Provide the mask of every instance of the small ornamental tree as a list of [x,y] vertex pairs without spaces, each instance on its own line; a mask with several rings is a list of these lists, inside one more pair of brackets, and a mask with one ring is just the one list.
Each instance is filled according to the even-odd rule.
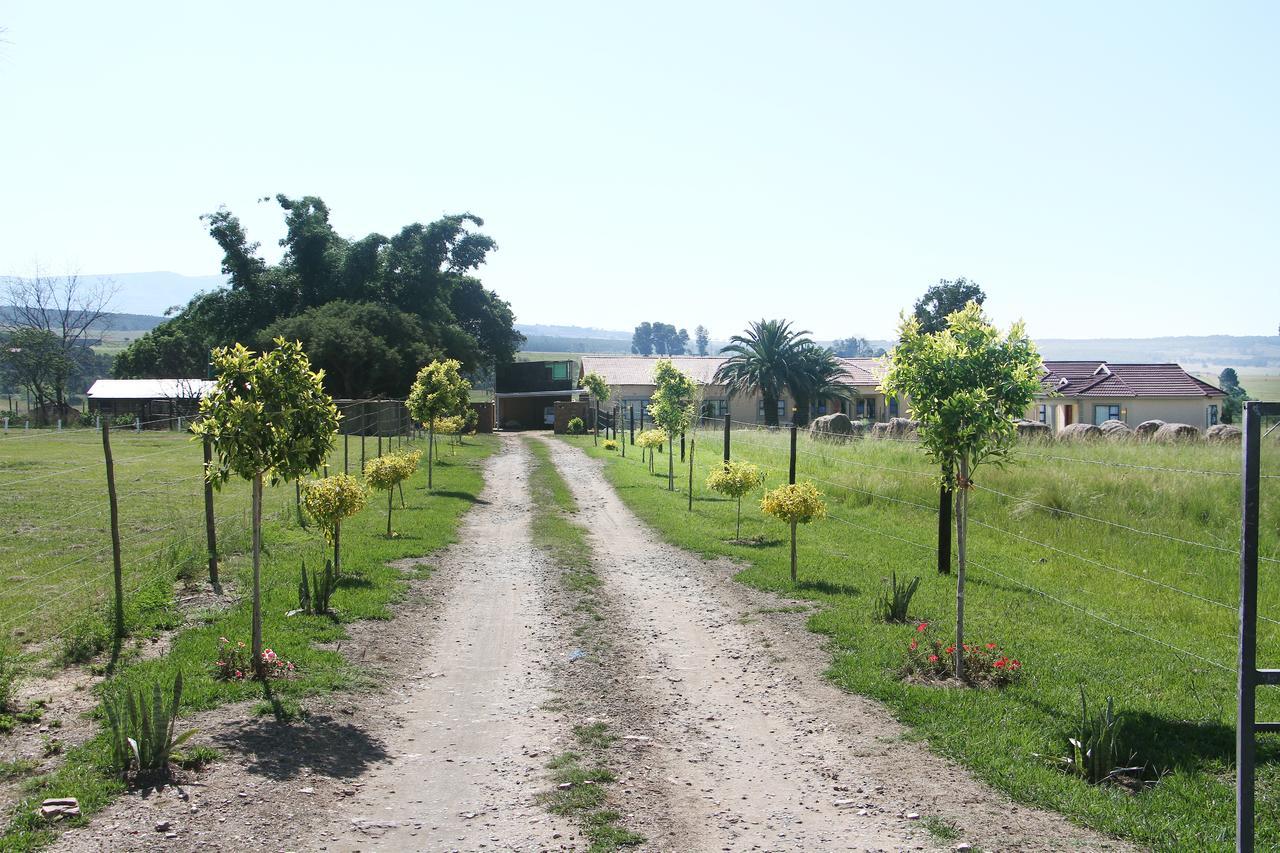
[[470,385],[461,375],[461,363],[453,358],[440,361],[433,361],[420,370],[410,391],[406,404],[409,414],[428,428],[428,489],[433,488],[434,438],[437,423],[441,418],[461,415],[468,406]]
[[611,394],[611,389],[604,377],[598,373],[593,371],[584,375],[581,381],[581,387],[586,389],[590,393],[594,410],[593,428],[594,442],[598,444],[599,420],[600,404],[607,402]]
[[666,440],[666,434],[657,428],[643,431],[636,436],[636,444],[642,448],[642,455],[647,451],[649,473],[655,473],[655,450],[660,449]]
[[[881,385],[883,393],[907,397],[913,415],[918,421],[921,446],[942,469],[943,487],[953,487],[956,493],[957,573],[957,649],[964,649],[964,599],[967,546],[967,496],[973,485],[974,471],[983,463],[1003,464],[1016,442],[1015,420],[1022,417],[1041,389],[1041,358],[1019,321],[1004,336],[989,322],[977,302],[973,301],[948,317],[946,329],[928,334],[917,317],[905,315],[900,324],[900,340],[892,354],[892,366]],[[964,657],[956,655],[956,678],[964,679]]]
[[766,475],[754,464],[734,460],[712,470],[706,482],[707,488],[737,501],[735,541],[741,541],[740,529],[741,525],[741,506],[743,497],[761,487]]
[[653,374],[655,387],[649,407],[649,412],[655,423],[665,435],[668,447],[668,490],[674,492],[674,458],[672,453],[675,436],[690,427],[698,409],[698,385],[689,375],[675,367],[671,359],[661,359],[656,364]]
[[451,449],[451,455],[456,454],[456,450],[452,447],[460,442],[462,434],[466,427],[466,422],[464,417],[460,415],[453,415],[441,419],[437,422],[436,431],[441,434],[449,436],[449,442]]
[[263,480],[269,478],[272,484],[300,478],[324,465],[334,444],[340,413],[323,387],[323,371],[313,372],[300,344],[277,337],[274,350],[257,355],[240,344],[213,350],[214,386],[200,402],[200,419],[192,427],[192,432],[211,439],[214,459],[206,468],[206,478],[218,488],[234,475],[252,481],[252,656],[258,677],[264,675],[261,611],[260,576]]
[[342,521],[359,513],[367,504],[368,488],[356,478],[346,474],[337,474],[317,480],[304,481],[302,488],[302,509],[322,527],[326,539],[333,547],[333,570],[335,575],[341,574],[340,541],[340,529]]
[[813,484],[807,482],[781,486],[766,493],[761,503],[762,511],[790,524],[790,573],[793,584],[797,579],[797,525],[809,523],[826,516],[826,507],[821,494]]
[[408,460],[401,454],[388,454],[381,457],[376,457],[367,461],[364,470],[365,480],[375,489],[388,491],[387,538],[393,538],[392,517],[395,488],[410,477],[416,468],[416,460]]

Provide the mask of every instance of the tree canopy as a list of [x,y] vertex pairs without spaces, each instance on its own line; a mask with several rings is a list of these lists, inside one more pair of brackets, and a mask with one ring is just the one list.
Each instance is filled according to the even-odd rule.
[[[279,243],[286,250],[279,264],[267,264],[235,215],[224,208],[201,218],[223,252],[222,270],[230,279],[230,287],[196,295],[181,312],[134,342],[116,359],[116,376],[205,376],[211,348],[236,342],[261,343],[279,333],[297,337],[316,364],[327,368],[330,391],[350,396],[402,395],[413,367],[437,356],[457,359],[466,371],[482,370],[511,360],[524,338],[514,330],[512,308],[474,276],[497,243],[477,230],[484,221],[469,213],[446,216],[429,224],[412,223],[390,237],[375,233],[354,240],[339,235],[330,224],[328,207],[319,197],[274,197],[284,214],[286,233]],[[362,338],[354,350],[356,364],[339,371],[335,355]],[[391,349],[400,354],[388,364],[381,366]]]
[[730,356],[718,369],[713,381],[726,387],[731,396],[759,393],[763,400],[765,421],[768,426],[778,426],[777,407],[784,390],[789,387],[799,374],[801,362],[806,348],[816,346],[807,336],[809,332],[793,330],[789,321],[777,320],[763,320],[750,323],[744,334],[734,335],[723,351]]
[[836,356],[848,358],[859,358],[883,356],[886,352],[884,348],[874,347],[867,339],[854,336],[844,339],[838,339],[834,341],[831,348]]
[[707,356],[710,339],[708,330],[702,325],[698,325],[695,329],[695,339],[698,356]]
[[634,328],[631,352],[642,355],[682,355],[686,353],[689,342],[689,335],[686,329],[677,329],[673,325],[660,322],[651,322],[645,321]]
[[965,308],[968,303],[974,302],[981,306],[985,301],[986,295],[977,283],[961,277],[954,280],[940,279],[936,285],[930,287],[925,293],[913,306],[914,317],[919,321],[921,333],[932,334],[944,330],[947,326],[949,316]]

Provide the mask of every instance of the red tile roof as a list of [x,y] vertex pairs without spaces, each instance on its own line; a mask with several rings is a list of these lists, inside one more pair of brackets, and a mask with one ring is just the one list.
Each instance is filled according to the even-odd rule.
[[1225,395],[1220,389],[1189,374],[1178,364],[1128,364],[1091,361],[1045,361],[1044,365],[1046,373],[1042,380],[1043,388],[1071,397],[1217,397]]

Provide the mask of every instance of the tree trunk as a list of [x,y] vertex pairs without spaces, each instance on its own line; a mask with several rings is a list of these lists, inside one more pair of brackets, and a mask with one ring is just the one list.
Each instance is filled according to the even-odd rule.
[[959,681],[964,679],[964,605],[967,547],[967,504],[969,488],[968,479],[968,458],[962,457],[960,463],[960,474],[957,486],[958,492],[957,499],[957,608],[956,661],[956,676]]
[[263,648],[261,602],[261,533],[263,486],[263,474],[259,473],[254,476],[252,483],[252,568],[253,572],[251,652],[255,674],[260,678],[265,675],[262,659]]
[[428,425],[428,488],[430,491],[433,487],[433,467],[434,445],[434,418],[430,418]]
[[389,539],[393,537],[392,524],[393,498],[394,494],[394,490],[388,489],[388,506],[387,529],[387,536]]
[[597,404],[593,405],[594,411],[593,427],[592,431],[593,435],[593,446],[598,446],[599,430],[599,408]]
[[334,558],[333,560],[335,577],[339,576],[341,571],[340,554],[340,535],[341,519],[335,521],[334,536]]
[[938,544],[937,567],[939,574],[950,574],[951,568],[951,548],[952,508],[954,497],[954,491],[945,484],[940,487],[938,530]]
[[741,495],[737,499],[736,528],[735,538],[739,543],[741,540],[740,530],[741,522]]
[[406,507],[405,500],[403,490],[403,483],[398,483],[397,486],[402,508]]
[[794,585],[797,580],[797,522],[793,520],[790,525],[791,529],[790,550],[790,564],[791,580]]
[[777,397],[764,396],[762,400],[764,408],[765,422],[766,426],[778,427],[777,403],[779,402]]

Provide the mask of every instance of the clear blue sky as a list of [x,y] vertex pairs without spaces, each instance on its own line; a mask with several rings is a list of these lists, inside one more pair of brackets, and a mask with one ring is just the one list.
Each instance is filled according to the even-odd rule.
[[644,319],[706,325],[720,338],[761,316],[785,316],[823,336],[889,336],[899,312],[937,278],[967,275],[984,285],[996,320],[1026,319],[1033,336],[1070,337],[1224,333],[1274,335],[1280,319],[1280,3],[580,3],[53,3],[33,0],[0,4],[0,164],[0,273],[23,273],[33,262],[90,273],[166,270],[215,274],[220,255],[196,217],[223,204],[236,211],[273,259],[282,228],[278,208],[254,200],[275,192],[322,195],[340,233],[357,236],[464,209],[476,212],[500,247],[482,277],[513,304],[521,321],[627,328]]

